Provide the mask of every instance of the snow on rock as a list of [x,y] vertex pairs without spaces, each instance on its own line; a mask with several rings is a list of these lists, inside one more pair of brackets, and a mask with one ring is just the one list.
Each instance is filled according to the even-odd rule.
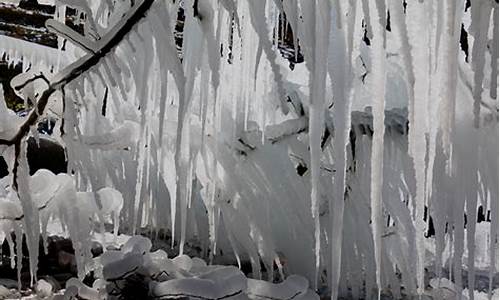
[[208,265],[198,257],[191,258],[185,254],[170,259],[165,251],[159,250],[150,253],[151,240],[141,236],[132,236],[126,244],[119,250],[106,251],[94,261],[98,264],[97,270],[103,270],[93,273],[98,278],[92,287],[84,285],[80,280],[73,278],[67,282],[65,296],[76,295],[85,299],[103,299],[107,293],[118,297],[124,288],[142,278],[149,288],[143,296],[149,295],[159,299],[168,299],[182,297],[191,297],[203,299],[242,298],[246,296],[251,299],[319,299],[315,293],[308,289],[309,283],[303,276],[291,275],[284,282],[276,284],[254,279],[247,279],[240,269],[234,266]]
[[190,257],[182,254],[172,259],[173,263],[179,268],[186,271],[190,271],[192,267],[192,261]]
[[98,300],[103,299],[99,294],[98,290],[87,286],[75,278],[72,278],[67,281],[66,285],[66,289],[64,293],[64,298],[62,299],[71,299],[71,296],[78,296],[84,299],[91,300]]
[[46,281],[42,279],[40,280],[38,280],[35,287],[35,291],[38,297],[42,299],[47,298],[48,298],[54,293],[52,285]]
[[303,299],[302,297],[306,294],[308,290],[309,284],[306,279],[300,276],[294,275],[290,276],[284,281],[278,284],[275,284],[263,281],[251,279],[248,280],[248,288],[247,293],[251,299],[289,299],[297,297],[297,299]]
[[151,242],[148,238],[136,235],[137,236],[132,236],[123,246],[121,250],[122,252],[127,253],[135,253],[144,254],[149,252],[152,246]]
[[143,260],[142,254],[138,253],[128,253],[123,256],[123,258],[112,262],[108,264],[103,267],[103,278],[109,281],[113,281],[126,276],[137,271],[142,264]]
[[10,298],[10,297],[12,293],[9,289],[2,285],[0,285],[0,299],[6,299]]
[[150,288],[153,295],[160,299],[167,299],[176,296],[192,297],[206,299],[216,299],[227,298],[231,299],[239,296],[246,292],[246,278],[241,271],[234,267],[226,267],[218,270],[199,275],[195,277],[168,280],[160,283],[154,283]]

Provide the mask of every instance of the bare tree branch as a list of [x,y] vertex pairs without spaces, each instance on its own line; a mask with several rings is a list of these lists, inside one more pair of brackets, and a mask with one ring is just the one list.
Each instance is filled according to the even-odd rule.
[[[308,131],[308,115],[304,115],[298,118],[287,120],[281,123],[266,126],[266,138],[272,143],[276,143],[288,137]],[[407,110],[399,109],[391,109],[385,111],[385,124],[388,130],[393,130],[403,135],[407,134],[408,130]],[[353,111],[351,119],[351,127],[361,127],[365,129],[364,132],[371,134],[373,133],[373,117],[370,111]],[[325,126],[325,131],[323,135],[328,138],[330,137],[333,130]],[[322,142],[322,148],[324,148],[326,143],[326,138],[324,138],[325,142]]]

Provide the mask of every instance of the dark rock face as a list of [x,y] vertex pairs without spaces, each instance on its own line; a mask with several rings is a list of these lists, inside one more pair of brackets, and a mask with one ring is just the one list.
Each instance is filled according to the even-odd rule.
[[57,47],[57,36],[54,34],[49,32],[45,27],[45,21],[51,18],[55,10],[54,6],[39,5],[36,1],[21,1],[18,8],[12,5],[0,5],[0,34],[38,43],[50,47]]
[[39,139],[39,143],[33,138],[28,138],[28,144],[27,157],[30,170],[30,175],[33,175],[37,170],[42,169],[47,169],[53,172],[54,174],[63,173],[67,171],[67,163],[66,159],[65,150],[62,146],[54,142],[47,139]]
[[18,7],[28,10],[34,11],[38,11],[47,14],[51,14],[52,16],[55,12],[55,6],[51,5],[49,5],[39,4],[37,0],[21,0]]
[[[10,66],[6,61],[2,61],[0,56],[0,84],[3,89],[3,94],[7,107],[17,113],[25,109],[24,100],[18,96],[16,94],[10,85],[11,79],[22,72],[22,67],[20,63],[15,66]],[[1,15],[1,8],[0,13]]]
[[[77,275],[76,268],[76,262],[74,256],[74,250],[70,239],[54,236],[48,238],[46,248],[41,238],[39,242],[39,258],[37,278],[47,280],[59,290],[68,279]],[[0,247],[1,251],[0,270],[0,278],[9,279],[17,281],[17,268],[11,268],[10,261],[10,249],[6,240]],[[22,288],[28,288],[30,284],[30,280],[28,254],[28,250],[25,237],[23,236],[22,250],[23,252],[23,258],[21,270],[21,280]],[[15,235],[12,232],[12,239],[14,243],[14,248],[17,247]]]
[[[40,138],[38,143],[34,138],[28,138],[28,144],[27,157],[30,170],[30,175],[33,175],[38,169],[47,169],[51,171],[55,174],[62,173],[67,171],[67,164],[65,150],[62,146],[55,142],[44,138]],[[0,155],[0,179],[8,175],[7,165],[3,157]]]
[[[46,5],[38,3],[37,0],[21,0],[18,6],[10,4],[5,4],[0,2],[0,34],[36,43],[54,48],[58,48],[58,42],[57,35],[48,31],[45,25],[46,20],[53,18],[55,13],[55,5]],[[80,33],[83,33],[83,25],[76,10],[72,8],[68,7],[66,11],[66,25]]]
[[8,170],[7,172],[8,167],[3,157],[0,156],[0,178],[2,178],[8,175]]
[[[38,144],[34,138],[29,138],[27,156],[30,169],[30,175],[34,174],[37,170],[44,168],[50,170],[55,174],[67,171],[67,165],[64,148],[57,143],[45,138],[40,138]],[[21,72],[21,65],[13,66],[8,67],[8,64],[0,59],[0,83],[3,87],[5,101],[8,108],[20,114],[25,110],[24,101],[15,94],[10,85],[10,80],[15,76]],[[45,134],[52,134],[52,127],[56,124],[51,120],[43,120],[38,125],[38,132]],[[0,154],[0,179],[8,175],[6,162]]]

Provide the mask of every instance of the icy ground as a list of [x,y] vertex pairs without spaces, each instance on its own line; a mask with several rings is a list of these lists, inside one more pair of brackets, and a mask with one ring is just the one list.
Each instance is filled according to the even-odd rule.
[[[185,253],[190,254],[177,256],[178,246],[172,248],[168,237],[164,235],[159,237],[154,233],[143,232],[147,236],[152,236],[152,240],[143,236],[117,235],[107,232],[93,234],[92,241],[108,250],[94,259],[94,265],[86,267],[87,274],[92,274],[95,280],[92,285],[86,285],[76,278],[70,279],[66,284],[66,288],[62,289],[52,278],[48,277],[39,280],[33,289],[18,291],[16,280],[0,278],[0,299],[70,299],[77,295],[82,299],[97,300],[104,299],[104,290],[117,297],[122,293],[131,293],[129,285],[140,294],[125,299],[144,299],[145,294],[154,299],[169,299],[174,295],[191,295],[190,299],[243,299],[292,299],[326,299],[330,297],[327,288],[320,288],[317,295],[311,290],[305,278],[295,275],[288,276],[286,280],[280,283],[279,276],[276,276],[275,284],[265,281],[246,278],[242,271],[235,266],[209,265],[197,256],[202,256],[201,250],[196,241],[187,241]],[[439,281],[433,272],[427,272],[426,289],[421,299],[439,299],[448,300],[456,299],[458,287],[446,277],[449,271],[443,267],[443,278]],[[489,265],[485,262],[483,255],[487,255],[487,248],[478,243],[476,255],[476,286],[478,290],[474,291],[474,298],[479,300],[488,299],[487,289],[489,284],[488,269]],[[68,237],[68,233],[63,230],[58,222],[51,222],[48,227],[51,236]],[[214,260],[228,264],[237,262],[227,256],[219,256]],[[434,238],[427,238],[426,243],[426,250],[432,253],[434,246]],[[492,299],[498,299],[498,276],[493,281],[494,290]],[[383,291],[381,299],[387,300],[394,299],[389,291]],[[476,233],[481,240],[482,227],[487,225],[479,223]],[[469,292],[466,287],[462,292],[463,300],[468,299]],[[450,254],[446,251],[443,255],[443,261],[447,263]],[[433,262],[429,261],[426,270],[434,270]],[[467,253],[465,253],[463,269],[467,268]],[[403,299],[416,299],[414,295],[410,297],[405,295]],[[137,285],[138,278],[146,283]],[[353,299],[349,297],[342,297],[338,299]]]

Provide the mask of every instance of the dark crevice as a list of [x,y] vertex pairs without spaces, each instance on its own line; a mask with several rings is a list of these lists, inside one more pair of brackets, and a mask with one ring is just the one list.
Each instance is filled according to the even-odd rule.
[[463,22],[461,25],[460,44],[461,50],[464,52],[465,56],[465,61],[468,62],[469,62],[469,50],[468,39],[468,35],[467,30],[466,32]]

